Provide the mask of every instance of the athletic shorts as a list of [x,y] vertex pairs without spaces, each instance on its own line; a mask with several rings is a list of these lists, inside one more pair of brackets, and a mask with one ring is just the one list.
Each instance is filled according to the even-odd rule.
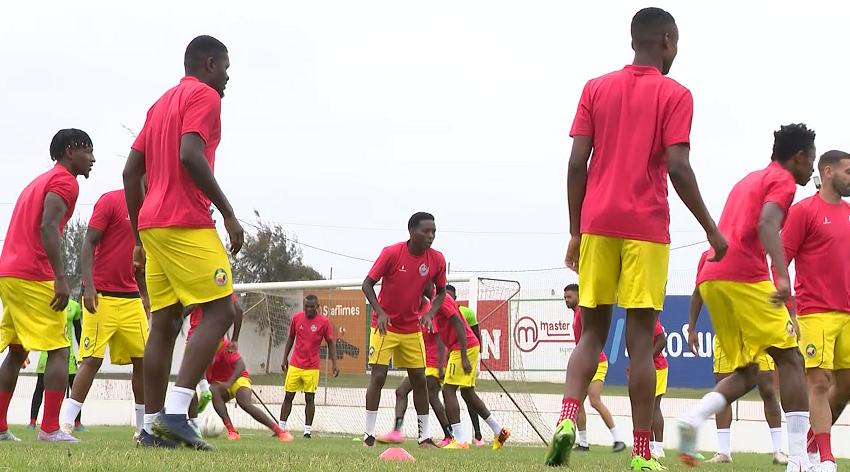
[[834,311],[823,313],[816,313],[797,316],[797,321],[801,336],[799,344],[805,360],[806,369],[817,368],[829,370],[837,370],[850,369],[850,314],[844,312]]
[[798,347],[795,331],[786,307],[782,305],[777,306],[769,300],[776,289],[771,281],[749,283],[719,280],[704,281],[697,287],[707,307],[724,356],[732,370],[756,363],[759,355],[769,348],[789,349]]
[[582,234],[578,271],[580,290],[579,297],[579,306],[593,308],[599,305],[617,305],[626,309],[651,308],[661,312],[663,308],[669,261],[669,244],[665,244],[589,234]]
[[424,340],[421,331],[407,334],[401,334],[387,331],[386,336],[381,336],[373,327],[370,332],[370,343],[368,364],[373,365],[388,365],[391,358],[395,368],[405,368],[412,369],[425,368],[426,358]]
[[320,373],[319,369],[303,369],[290,365],[287,370],[286,374],[284,387],[286,392],[294,392],[315,393],[317,389],[319,381]]
[[0,300],[3,306],[2,319],[0,323],[0,352],[4,352],[9,345],[21,345],[25,351],[51,351],[70,346],[67,330],[67,315],[64,308],[60,311],[54,311],[50,306],[54,293],[54,281],[32,281],[14,277],[0,277]]
[[445,384],[463,387],[474,387],[476,381],[480,347],[474,346],[466,350],[471,367],[471,371],[467,374],[463,368],[461,355],[461,351],[457,350],[452,351],[449,355],[445,378]]
[[242,388],[252,389],[252,383],[250,378],[239,376],[232,386],[227,389],[228,398],[225,399],[225,402],[229,401],[235,398],[238,390]]
[[140,298],[129,298],[106,296],[98,294],[97,313],[90,313],[83,302],[83,313],[80,355],[81,359],[92,357],[103,359],[108,344],[110,353],[110,360],[113,365],[126,365],[132,363],[131,358],[143,358],[148,332],[148,323],[147,316]]
[[668,369],[666,366],[665,368],[656,370],[656,378],[655,397],[666,394],[668,381]]
[[142,229],[139,233],[146,255],[145,277],[152,311],[157,311],[180,302],[184,306],[206,303],[227,297],[233,293],[231,268],[228,256],[215,228],[193,228],[167,227]]
[[608,365],[608,361],[602,361],[604,362],[599,362],[595,373],[591,381],[594,382],[598,381],[604,383],[607,375]]
[[[735,369],[732,365],[729,358],[725,356],[717,336],[714,336],[714,343],[713,370],[714,374],[729,374],[733,373]],[[771,372],[775,370],[775,365],[772,357],[765,352],[762,352],[756,356],[756,362],[759,367],[759,371]]]

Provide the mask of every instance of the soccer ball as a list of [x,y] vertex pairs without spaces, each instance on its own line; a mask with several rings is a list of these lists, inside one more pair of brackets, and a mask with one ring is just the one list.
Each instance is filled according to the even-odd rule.
[[210,439],[218,437],[224,432],[225,428],[224,424],[220,417],[215,412],[210,412],[209,414],[205,415],[200,424],[200,430],[203,437],[204,438]]

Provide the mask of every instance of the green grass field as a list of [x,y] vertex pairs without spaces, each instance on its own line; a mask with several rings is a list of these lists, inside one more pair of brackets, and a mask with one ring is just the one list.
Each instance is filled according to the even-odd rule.
[[[172,470],[177,471],[278,471],[282,470],[305,471],[343,471],[350,472],[373,471],[451,471],[464,470],[512,472],[550,470],[541,464],[546,450],[540,447],[508,446],[499,451],[479,447],[468,451],[438,450],[419,450],[410,440],[403,446],[416,458],[415,462],[388,462],[377,458],[386,447],[366,448],[350,439],[315,437],[309,441],[298,437],[291,443],[279,443],[263,430],[243,430],[240,441],[226,441],[225,436],[212,440],[217,449],[211,453],[188,450],[137,449],[132,441],[133,430],[128,427],[93,427],[89,433],[79,433],[81,444],[64,444],[35,442],[35,432],[21,427],[11,427],[13,433],[23,440],[18,443],[0,442],[0,472],[45,471],[115,471],[127,472]],[[570,470],[589,471],[628,471],[628,451],[612,455],[606,447],[597,446],[590,453],[574,453]],[[735,463],[718,465],[702,464],[699,471],[784,471],[783,467],[770,465],[770,455],[734,454]],[[663,462],[671,471],[687,469],[676,463],[673,451],[668,451],[668,457]],[[839,461],[839,468],[850,467],[850,461]]]

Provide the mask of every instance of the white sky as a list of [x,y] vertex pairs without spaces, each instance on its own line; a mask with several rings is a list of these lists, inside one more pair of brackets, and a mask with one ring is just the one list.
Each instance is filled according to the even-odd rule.
[[[443,251],[455,270],[509,270],[562,267],[568,232],[565,189],[566,163],[571,142],[568,132],[584,82],[631,62],[629,21],[646,3],[626,0],[598,2],[438,1],[424,3],[364,1],[284,2],[47,0],[36,2],[0,2],[0,40],[7,56],[0,87],[0,164],[4,170],[0,192],[0,237],[4,236],[15,200],[27,182],[50,167],[48,145],[57,129],[77,126],[92,135],[97,162],[88,182],[82,179],[78,213],[87,218],[100,194],[121,186],[121,170],[132,139],[121,123],[138,131],[152,102],[182,77],[182,56],[189,41],[198,34],[211,34],[229,46],[232,67],[222,113],[223,137],[217,154],[216,175],[240,218],[252,220],[255,207],[267,221],[283,222],[306,245],[372,260],[384,246],[406,238],[406,219],[417,210],[435,213],[439,233],[434,247]],[[678,56],[670,75],[693,91],[695,103],[691,160],[713,217],[719,218],[728,191],[744,174],[768,164],[774,129],[790,122],[805,122],[817,131],[818,153],[834,148],[850,150],[845,19],[849,7],[823,1],[791,2],[694,1],[659,1],[677,20],[681,35]],[[304,247],[305,261],[326,275],[333,266],[335,278],[362,278],[371,264]],[[672,248],[705,240],[703,232],[671,188]],[[693,269],[705,244],[672,252],[670,272]],[[812,184],[798,191],[798,200],[815,192]]]

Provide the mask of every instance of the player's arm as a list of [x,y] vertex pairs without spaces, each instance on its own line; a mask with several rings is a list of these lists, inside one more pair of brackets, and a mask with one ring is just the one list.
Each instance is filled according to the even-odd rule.
[[326,337],[326,342],[328,349],[328,353],[330,357],[332,365],[332,372],[335,378],[339,373],[339,371],[337,362],[336,347],[335,348],[336,343],[335,339],[331,336]]
[[290,354],[294,345],[295,341],[296,335],[293,329],[291,329],[289,336],[285,345],[283,358],[281,366],[284,372],[288,369],[289,363]]
[[436,287],[436,294],[431,302],[431,306],[428,312],[422,317],[421,322],[422,324],[426,324],[430,326],[430,323],[433,318],[445,301],[446,297],[446,290],[445,284],[441,287]]
[[587,179],[587,167],[591,154],[593,146],[593,140],[592,136],[586,135],[574,135],[572,147],[568,163],[567,185],[570,228],[570,234],[574,237],[580,237],[581,210],[586,193]]
[[468,346],[466,336],[466,328],[463,320],[459,314],[455,312],[449,319],[449,320],[456,330],[462,363],[465,372],[468,373],[471,371],[471,365],[467,353]]
[[446,352],[445,346],[439,336],[437,336],[438,363],[438,370],[439,374],[438,375],[440,379],[443,379],[445,372],[444,373],[445,368],[444,367],[446,363]]
[[231,376],[228,380],[226,386],[228,388],[232,386],[246,368],[246,365],[243,359],[240,356],[236,361],[234,365],[234,370]]
[[654,340],[652,357],[654,358],[661,354],[661,353],[666,346],[667,342],[666,337],[663,332],[655,336]]
[[[142,245],[138,232],[138,218],[144,197],[144,193],[142,180],[146,173],[145,154],[134,147],[129,152],[122,175],[128,214],[135,238],[136,246],[139,249]],[[144,128],[140,138],[145,134]]]
[[[791,207],[789,211],[780,235],[783,249],[786,258],[785,262],[788,266],[796,257],[805,240],[805,236],[807,233],[808,222],[802,205],[798,204]],[[793,297],[789,297],[785,304],[793,320],[796,316],[796,305]],[[773,280],[777,280],[780,275],[776,264],[771,257]]]
[[44,200],[44,208],[40,228],[41,241],[49,262],[54,272],[54,297],[51,302],[52,309],[57,312],[66,310],[70,296],[70,292],[61,255],[60,244],[61,239],[60,226],[68,207],[63,198],[56,193],[48,192]]
[[[689,334],[688,341],[691,351],[695,354],[697,354],[699,347],[699,342],[697,332],[695,328],[703,306],[703,301],[697,285],[694,290],[690,300],[689,309],[689,319],[688,323],[689,329]],[[666,337],[665,339],[665,346],[666,344]]]
[[73,321],[74,335],[78,346],[80,346],[81,340],[81,330],[82,332],[81,319],[82,315],[81,313],[81,309],[75,307],[76,312],[75,317]]
[[144,271],[136,267],[135,273],[135,277],[141,300],[146,313],[148,320],[150,317],[150,301],[149,296],[147,290],[146,281]]
[[238,303],[234,302],[235,310],[235,315],[233,325],[233,332],[231,340],[231,343],[237,343],[239,338],[243,321],[243,311],[241,307]]
[[89,225],[87,229],[82,247],[81,261],[82,267],[82,274],[84,285],[83,302],[87,310],[91,313],[96,313],[97,309],[97,295],[93,277],[93,264],[95,249],[103,234],[102,231]]
[[784,302],[790,295],[790,279],[788,271],[788,264],[786,260],[780,233],[784,216],[784,212],[778,203],[771,201],[767,201],[763,206],[759,219],[758,226],[758,234],[760,242],[767,253],[770,257],[773,264],[776,269],[777,276],[775,280],[775,284],[777,288],[776,301],[780,301]]

